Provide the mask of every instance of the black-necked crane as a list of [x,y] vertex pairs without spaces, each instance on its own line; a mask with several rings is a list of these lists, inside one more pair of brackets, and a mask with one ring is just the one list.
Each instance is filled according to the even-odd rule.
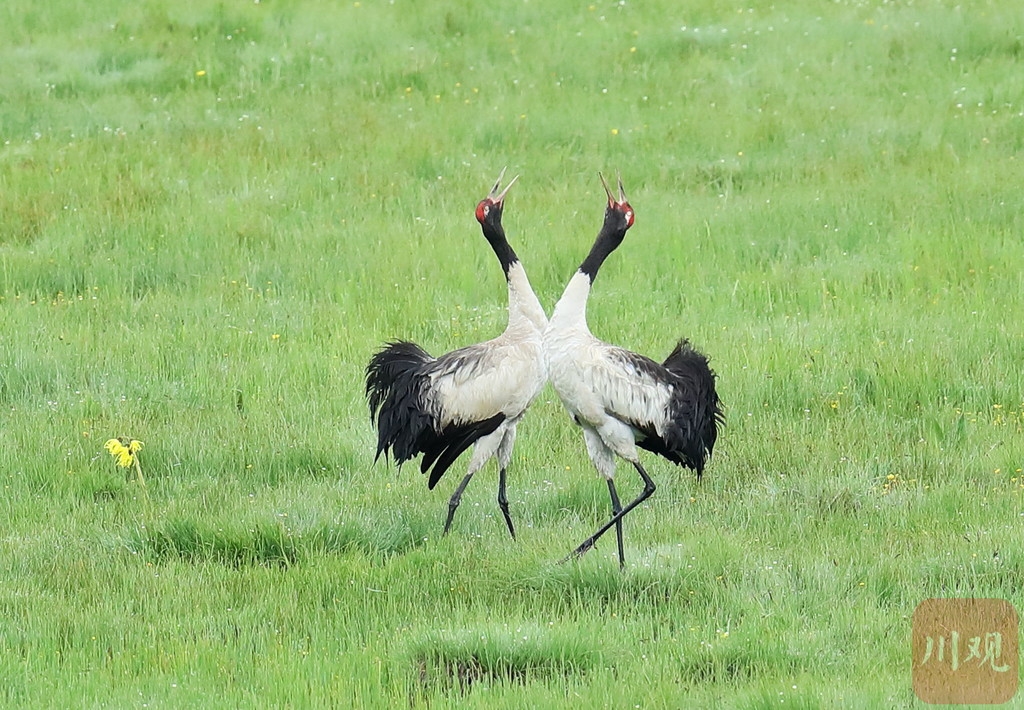
[[504,169],[487,197],[477,205],[475,215],[505,274],[509,293],[508,324],[503,334],[491,340],[459,349],[435,358],[413,342],[391,341],[371,358],[366,370],[366,391],[370,412],[378,431],[377,458],[390,453],[398,465],[421,454],[421,473],[429,473],[428,485],[431,490],[459,456],[472,445],[473,450],[466,475],[451,496],[443,534],[447,534],[462,495],[474,474],[494,456],[499,466],[498,503],[511,536],[515,539],[515,529],[509,513],[506,491],[506,478],[519,422],[547,380],[542,336],[548,320],[528,281],[527,272],[507,240],[501,221],[505,196],[516,178],[499,192]]
[[[685,339],[679,342],[665,361],[660,364],[644,356],[603,342],[592,335],[587,325],[586,306],[593,281],[606,258],[620,245],[635,218],[619,178],[617,200],[601,175],[608,201],[603,225],[589,253],[567,285],[554,310],[544,336],[550,381],[575,422],[582,428],[587,452],[598,472],[606,479],[611,499],[613,517],[567,556],[566,560],[585,554],[606,531],[615,525],[620,566],[625,567],[621,519],[654,493],[656,486],[640,462],[637,447],[656,453],[676,464],[695,470],[699,479],[714,446],[723,416],[713,374],[706,357],[691,347]],[[645,487],[636,499],[622,507],[614,482],[617,456],[631,463],[642,479]]]

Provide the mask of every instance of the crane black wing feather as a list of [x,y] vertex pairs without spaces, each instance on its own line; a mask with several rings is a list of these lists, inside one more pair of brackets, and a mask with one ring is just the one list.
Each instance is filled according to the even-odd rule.
[[443,475],[461,454],[480,438],[494,432],[506,418],[504,414],[499,413],[486,420],[457,425],[451,425],[438,434],[425,435],[420,443],[424,456],[421,462],[421,473],[427,473],[431,468],[428,487],[431,491]]
[[394,341],[389,343],[372,357],[366,369],[366,394],[372,420],[377,420],[378,442],[375,462],[383,453],[386,459],[390,451],[399,465],[417,455],[419,451],[417,443],[422,436],[434,428],[431,414],[424,405],[424,395],[428,382],[424,372],[435,359],[418,345],[407,341]]
[[451,422],[443,426],[437,406],[430,400],[431,377],[439,370],[453,370],[468,355],[458,350],[436,360],[414,342],[394,341],[389,343],[371,358],[366,371],[366,395],[372,420],[377,420],[378,440],[375,462],[382,454],[387,458],[390,452],[398,466],[422,453],[421,472],[430,474],[429,485],[431,489],[460,455],[480,438],[494,432],[507,417],[502,412],[481,420]]
[[630,353],[630,363],[637,371],[667,387],[669,392],[667,407],[662,420],[627,421],[640,435],[636,442],[639,447],[657,454],[678,465],[693,469],[700,477],[717,440],[718,426],[724,424],[724,417],[715,387],[716,376],[709,366],[706,356],[694,349],[687,340],[681,340],[661,365],[646,357]]

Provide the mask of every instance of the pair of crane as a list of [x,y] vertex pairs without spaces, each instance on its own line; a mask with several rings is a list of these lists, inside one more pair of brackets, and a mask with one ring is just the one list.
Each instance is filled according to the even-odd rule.
[[[635,221],[620,177],[617,197],[600,175],[607,198],[604,221],[590,251],[568,283],[549,320],[532,289],[524,267],[508,241],[501,221],[505,197],[517,177],[501,189],[504,169],[488,195],[476,206],[476,217],[505,274],[509,295],[509,319],[506,331],[492,340],[465,347],[435,358],[413,342],[391,341],[372,357],[366,369],[366,397],[378,434],[376,458],[391,455],[399,465],[422,454],[421,472],[429,475],[430,490],[463,452],[473,446],[467,473],[450,498],[444,534],[449,530],[462,495],[475,473],[494,457],[499,467],[498,503],[512,538],[516,532],[507,506],[506,479],[519,421],[546,382],[550,381],[574,421],[582,428],[587,452],[596,469],[607,481],[613,516],[564,559],[579,557],[614,526],[620,566],[624,567],[622,519],[655,492],[656,485],[639,460],[638,447],[657,454],[678,465],[695,470],[698,480],[714,447],[723,413],[707,358],[682,339],[662,363],[595,338],[589,330],[586,317],[587,300],[598,271]],[[614,481],[617,457],[631,463],[643,481],[643,491],[623,507]]]

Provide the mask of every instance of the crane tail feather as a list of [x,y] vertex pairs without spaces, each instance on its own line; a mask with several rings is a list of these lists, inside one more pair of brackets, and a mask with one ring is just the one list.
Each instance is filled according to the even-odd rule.
[[406,341],[394,341],[389,343],[372,357],[366,369],[366,393],[371,420],[375,422],[378,432],[378,440],[375,461],[382,455],[387,459],[390,453],[399,465],[415,456],[419,451],[418,441],[424,434],[433,430],[433,419],[424,402],[428,381],[424,370],[435,360],[417,344]]
[[378,435],[375,463],[382,455],[387,460],[390,455],[398,466],[422,453],[421,472],[430,473],[429,484],[431,490],[460,455],[480,438],[494,432],[507,417],[502,412],[483,420],[448,425],[442,429],[437,415],[428,405],[430,381],[429,373],[437,361],[418,345],[405,341],[394,341],[388,343],[372,357],[366,369],[366,393],[371,419],[376,424]]
[[684,339],[679,341],[663,363],[672,380],[672,393],[668,406],[667,419],[660,435],[652,423],[631,423],[641,434],[637,441],[638,446],[659,455],[676,464],[694,470],[700,480],[708,458],[712,455],[718,434],[718,427],[724,425],[724,413],[715,387],[716,375],[709,365],[707,357],[692,347],[688,341]]

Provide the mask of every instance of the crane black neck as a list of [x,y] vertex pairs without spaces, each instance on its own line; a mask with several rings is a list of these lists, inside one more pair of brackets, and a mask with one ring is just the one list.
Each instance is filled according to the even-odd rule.
[[592,284],[605,259],[622,243],[628,226],[620,225],[609,219],[610,215],[606,214],[605,222],[594,243],[588,255],[579,267],[579,271],[587,276]]
[[499,224],[495,226],[484,223],[483,228],[483,232],[499,261],[507,279],[512,265],[519,261],[517,256],[511,246],[508,242],[503,227]]

